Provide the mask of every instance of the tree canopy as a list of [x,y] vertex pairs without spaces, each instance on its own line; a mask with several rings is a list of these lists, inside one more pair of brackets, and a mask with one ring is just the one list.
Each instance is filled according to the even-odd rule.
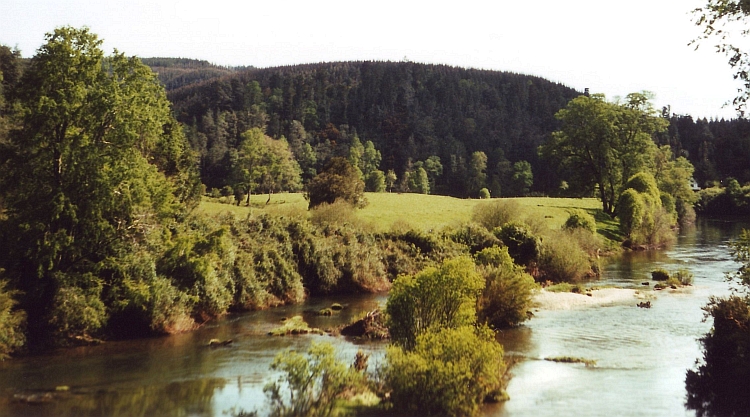
[[646,93],[630,93],[624,102],[608,102],[602,94],[595,94],[590,96],[582,95],[570,101],[566,107],[555,115],[562,123],[561,129],[553,133],[551,140],[542,146],[541,153],[549,160],[556,162],[571,185],[581,190],[591,190],[596,187],[604,212],[613,215],[616,211],[617,200],[624,182],[633,175],[644,170],[651,170],[656,146],[652,138],[653,135],[666,129],[668,122],[656,114],[649,101],[650,95]]
[[[62,27],[47,35],[46,42],[31,60],[13,94],[15,106],[20,107],[19,124],[9,134],[8,142],[2,144],[0,188],[3,192],[6,218],[0,219],[4,247],[9,249],[2,264],[14,287],[23,291],[22,306],[27,310],[30,335],[48,334],[51,330],[65,336],[80,336],[103,325],[105,290],[113,288],[102,271],[109,262],[132,250],[134,244],[148,242],[154,230],[173,221],[190,205],[197,202],[199,185],[191,154],[181,130],[172,117],[168,101],[153,72],[136,58],[128,58],[116,51],[112,56],[105,57],[99,39],[87,29]],[[55,308],[56,303],[64,303],[67,309]]]

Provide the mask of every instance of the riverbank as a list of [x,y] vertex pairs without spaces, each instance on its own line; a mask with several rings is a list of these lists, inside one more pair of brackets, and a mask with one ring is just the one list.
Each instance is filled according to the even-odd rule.
[[635,289],[609,288],[604,288],[590,291],[584,294],[568,292],[553,292],[542,290],[534,296],[533,302],[534,308],[544,310],[567,310],[598,306],[622,304],[627,304],[648,298],[647,294]]

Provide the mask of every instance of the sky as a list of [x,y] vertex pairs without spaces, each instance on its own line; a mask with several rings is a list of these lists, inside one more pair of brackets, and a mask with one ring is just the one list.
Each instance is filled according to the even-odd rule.
[[266,67],[307,63],[356,60],[408,61],[513,72],[539,76],[581,90],[604,94],[610,99],[643,90],[655,93],[655,107],[671,106],[672,113],[710,118],[736,118],[731,102],[741,84],[734,79],[726,57],[715,52],[711,43],[705,43],[696,51],[689,43],[701,33],[693,23],[692,10],[703,5],[706,0],[636,0],[624,1],[580,0],[492,1],[462,0],[449,2],[398,0],[361,1],[307,0],[220,0],[204,1],[182,0],[2,0],[0,7],[0,44],[19,48],[24,57],[31,57],[44,42],[44,35],[60,26],[87,26],[104,41],[103,48],[141,57],[177,57],[201,59],[220,65]]

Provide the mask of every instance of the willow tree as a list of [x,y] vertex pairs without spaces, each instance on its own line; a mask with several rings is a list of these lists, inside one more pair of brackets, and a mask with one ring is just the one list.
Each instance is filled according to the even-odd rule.
[[580,96],[570,101],[566,107],[555,114],[562,124],[561,129],[553,133],[552,139],[541,148],[542,155],[547,159],[555,162],[570,176],[568,182],[580,189],[596,189],[605,213],[612,215],[616,212],[617,200],[622,190],[623,183],[633,175],[641,171],[651,171],[656,147],[651,136],[666,129],[668,122],[660,117],[649,102],[650,93],[630,93],[623,102],[608,102],[603,95]]
[[106,324],[108,304],[118,283],[109,281],[103,270],[139,245],[147,243],[162,226],[171,222],[198,198],[197,174],[181,130],[172,117],[168,101],[153,72],[136,58],[128,58],[117,52],[106,58],[100,47],[102,42],[87,29],[64,27],[46,35],[46,42],[30,61],[14,94],[16,108],[20,108],[19,126],[10,132],[8,141],[2,148],[0,187],[5,203],[5,217],[0,225],[7,250],[3,263],[12,285],[23,292],[22,306],[27,310],[31,343],[39,337],[56,334],[62,338],[84,337]]

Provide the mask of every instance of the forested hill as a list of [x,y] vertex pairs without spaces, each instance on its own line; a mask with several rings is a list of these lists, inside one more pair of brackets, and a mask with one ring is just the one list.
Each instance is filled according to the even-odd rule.
[[148,66],[158,74],[158,78],[168,91],[182,87],[229,75],[237,71],[248,69],[247,67],[224,67],[212,64],[207,61],[183,58],[143,58],[142,62]]
[[[414,164],[433,156],[439,156],[444,172],[434,179],[433,192],[462,196],[466,195],[472,171],[472,154],[481,150],[487,157],[486,183],[495,196],[506,195],[509,188],[504,186],[513,172],[513,162],[530,161],[534,177],[534,189],[546,192],[559,184],[545,183],[545,167],[538,161],[537,148],[558,125],[554,114],[580,93],[563,85],[537,77],[512,73],[403,62],[340,62],[260,69],[230,70],[219,77],[177,87],[163,78],[165,64],[156,69],[166,86],[178,119],[188,126],[188,136],[194,148],[200,152],[202,177],[207,186],[219,188],[229,184],[231,150],[237,147],[241,134],[252,127],[265,127],[268,134],[277,138],[285,135],[294,151],[307,142],[314,151],[317,168],[333,155],[347,155],[353,137],[372,142],[382,155],[381,171],[393,169],[400,178]],[[217,75],[220,68],[206,67],[194,69]],[[153,61],[145,60],[145,64],[156,65]]]

